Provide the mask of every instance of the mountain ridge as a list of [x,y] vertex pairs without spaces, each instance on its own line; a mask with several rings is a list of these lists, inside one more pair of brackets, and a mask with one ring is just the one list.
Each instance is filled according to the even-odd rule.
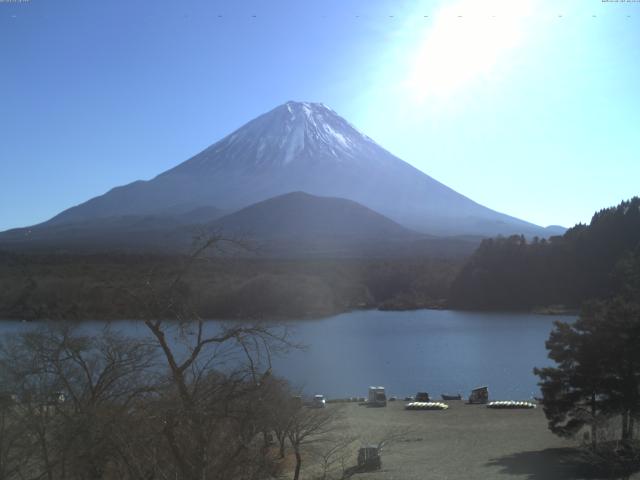
[[458,193],[385,150],[324,104],[290,101],[257,117],[185,161],[147,181],[138,181],[112,189],[108,192],[64,211],[43,224],[52,225],[120,215],[148,215],[178,205],[213,207],[227,211],[235,211],[255,203],[290,192],[303,191],[312,195],[343,198],[355,201],[413,230],[436,235],[479,235],[518,234],[548,236],[544,228],[489,209]]
[[[12,251],[51,253],[86,253],[114,252],[170,254],[187,254],[192,250],[195,239],[218,235],[231,242],[224,242],[235,255],[252,257],[258,253],[265,258],[394,258],[414,256],[420,257],[431,256],[453,258],[469,255],[480,242],[480,238],[440,238],[414,232],[370,209],[353,201],[340,198],[314,196],[303,192],[292,192],[253,204],[230,214],[224,215],[218,210],[195,210],[187,216],[128,215],[12,230],[0,235],[0,247]],[[201,221],[187,221],[195,218]]]

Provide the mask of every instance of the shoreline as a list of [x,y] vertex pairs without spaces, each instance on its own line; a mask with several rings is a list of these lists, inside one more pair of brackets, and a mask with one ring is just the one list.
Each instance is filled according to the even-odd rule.
[[[381,312],[408,312],[429,310],[436,311],[453,311],[490,314],[511,314],[518,315],[529,314],[547,316],[579,316],[579,309],[554,305],[521,310],[505,309],[472,309],[458,308],[445,304],[423,305],[403,308],[389,308],[382,306],[367,308],[351,308],[325,312],[311,313],[306,315],[288,316],[240,317],[233,318],[211,317],[202,319],[208,321],[255,322],[287,322],[320,320],[354,312],[376,311]],[[0,322],[36,322],[47,321],[81,323],[89,321],[102,322],[135,321],[144,321],[143,317],[130,316],[86,319],[66,318],[53,319],[49,318],[12,318],[0,316]],[[175,319],[167,318],[162,320],[171,321]]]

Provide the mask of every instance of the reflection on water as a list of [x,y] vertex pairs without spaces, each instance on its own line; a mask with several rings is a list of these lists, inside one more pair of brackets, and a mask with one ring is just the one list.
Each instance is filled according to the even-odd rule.
[[[532,367],[549,365],[544,344],[555,320],[572,321],[572,316],[556,317],[528,314],[462,312],[456,311],[420,310],[403,312],[357,311],[318,320],[288,323],[296,341],[308,346],[304,351],[295,351],[274,360],[274,372],[289,379],[293,384],[303,388],[307,394],[322,393],[329,397],[366,396],[368,385],[384,385],[389,395],[405,396],[420,391],[427,391],[437,398],[442,393],[461,393],[466,397],[472,387],[488,384],[493,399],[527,399],[539,393]],[[115,322],[116,327],[131,335],[147,335],[145,328],[140,322]],[[32,328],[34,324],[18,322],[3,322],[0,326],[1,334]],[[99,330],[105,325],[100,322],[86,322],[82,329]]]
[[544,345],[555,320],[571,321],[574,317],[556,317],[528,314],[463,312],[455,311],[421,310],[402,312],[365,311],[348,313],[317,321],[299,323],[294,326],[297,338],[310,346],[306,352],[295,352],[275,362],[276,370],[310,393],[318,392],[333,396],[365,396],[368,385],[384,385],[390,395],[406,396],[419,391],[426,391],[438,397],[442,393],[461,393],[466,397],[472,387],[488,384],[492,398],[511,399],[526,399],[539,394],[536,377],[532,373],[533,366],[549,365]]

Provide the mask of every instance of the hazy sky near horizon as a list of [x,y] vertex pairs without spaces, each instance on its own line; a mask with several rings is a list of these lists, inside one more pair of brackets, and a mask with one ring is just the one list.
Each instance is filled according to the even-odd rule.
[[589,0],[469,0],[427,1],[307,0],[159,1],[3,0],[0,7],[0,230],[41,222],[67,208],[137,179],[148,179],[180,163],[258,115],[288,100],[323,102],[392,153],[459,192],[488,207],[542,225],[588,222],[593,212],[640,193],[640,2]]

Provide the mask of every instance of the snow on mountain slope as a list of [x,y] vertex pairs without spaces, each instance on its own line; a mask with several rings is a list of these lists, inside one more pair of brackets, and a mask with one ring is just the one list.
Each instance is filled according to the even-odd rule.
[[460,234],[489,235],[518,233],[546,236],[544,229],[532,224],[488,209],[447,187],[388,152],[325,105],[317,103],[288,102],[258,117],[188,160],[148,181],[139,181],[113,189],[107,193],[63,212],[48,223],[64,223],[117,215],[148,214],[182,205],[214,206],[222,210],[233,211],[263,200],[290,192],[301,191],[314,195],[346,198],[360,203],[412,229],[439,235],[456,235]]

